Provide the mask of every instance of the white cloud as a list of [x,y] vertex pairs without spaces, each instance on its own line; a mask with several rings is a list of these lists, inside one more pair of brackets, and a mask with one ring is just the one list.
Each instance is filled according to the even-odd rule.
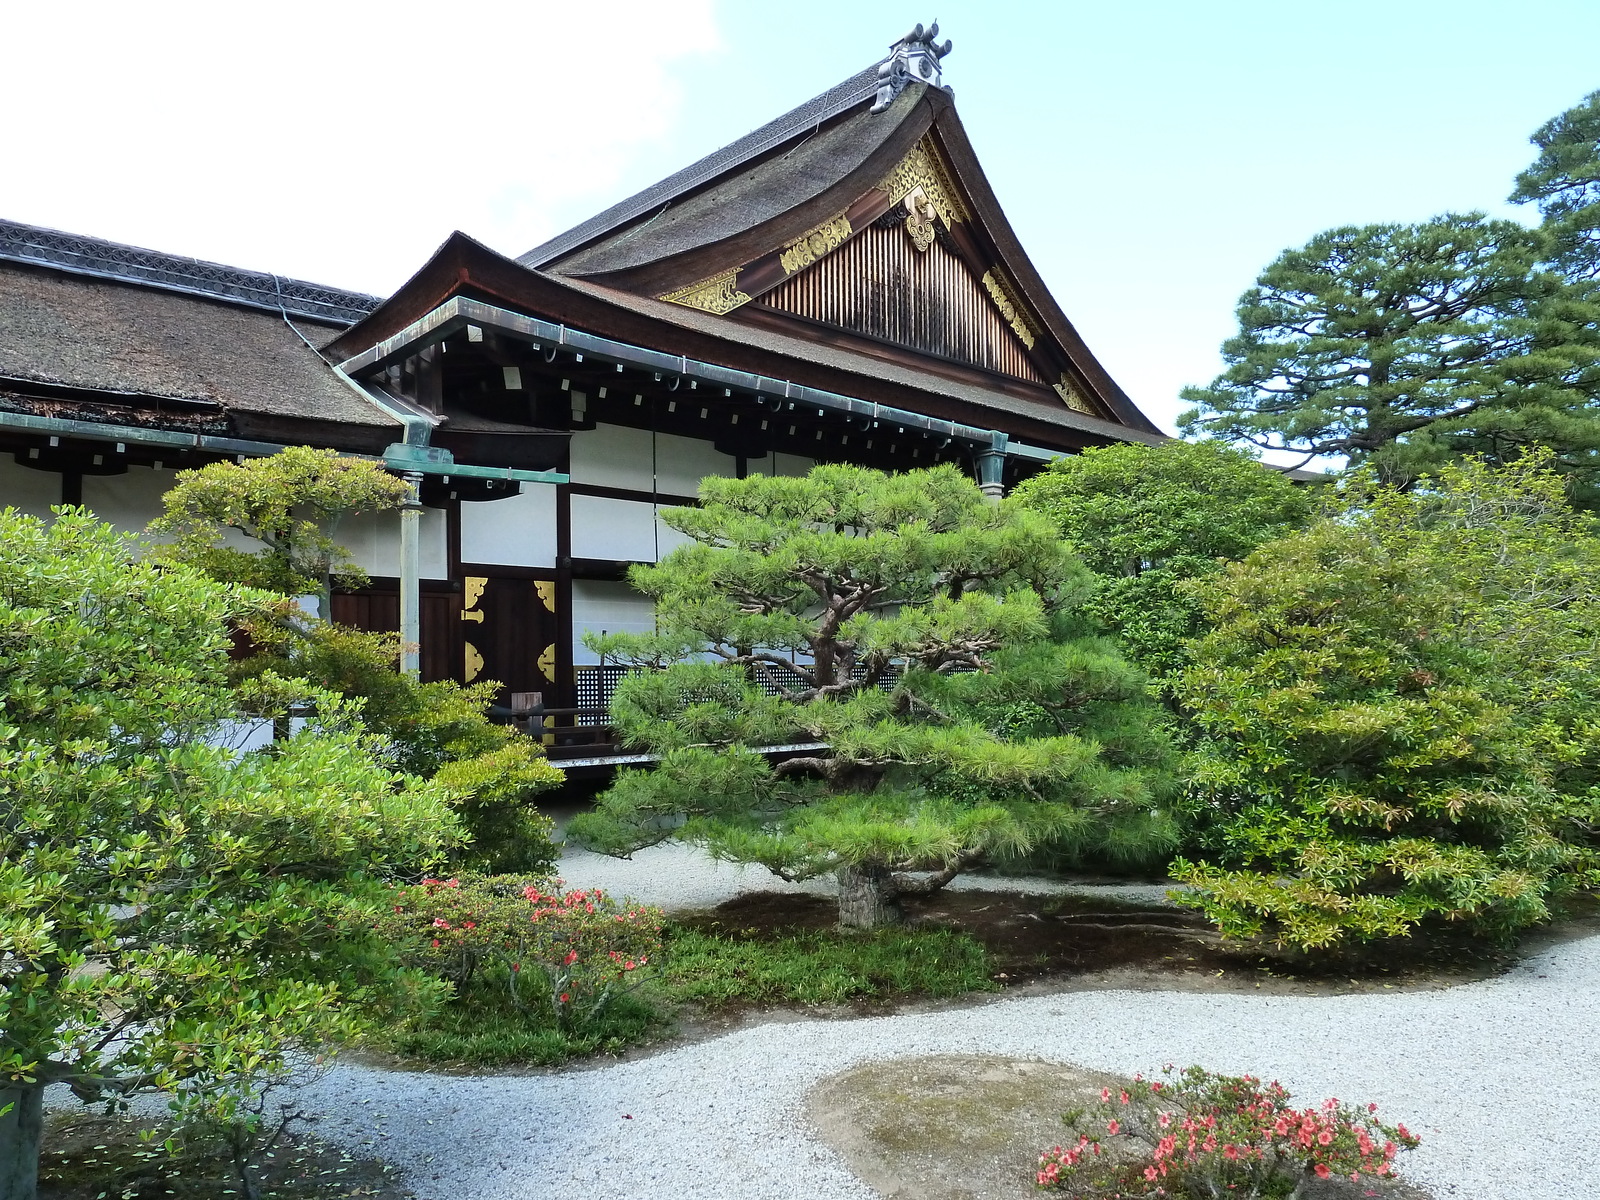
[[721,46],[711,0],[598,0],[581,6],[538,0],[491,0],[451,7],[410,2],[207,4],[161,0],[145,5],[94,2],[25,5],[7,15],[8,64],[0,79],[0,102],[10,118],[0,171],[0,216],[380,293],[394,289],[452,229],[459,228],[506,253],[524,252],[613,195],[626,162],[671,130],[680,106],[674,71]]

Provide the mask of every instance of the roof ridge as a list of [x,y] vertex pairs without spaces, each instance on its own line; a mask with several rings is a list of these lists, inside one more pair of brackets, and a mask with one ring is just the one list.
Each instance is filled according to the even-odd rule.
[[380,297],[291,278],[22,223],[0,218],[0,258],[85,275],[160,288],[347,326],[370,314],[383,301]]
[[667,204],[696,187],[738,167],[766,151],[868,99],[877,98],[880,62],[874,64],[773,120],[519,256],[516,261],[529,268],[538,268],[581,247],[587,242],[655,208]]

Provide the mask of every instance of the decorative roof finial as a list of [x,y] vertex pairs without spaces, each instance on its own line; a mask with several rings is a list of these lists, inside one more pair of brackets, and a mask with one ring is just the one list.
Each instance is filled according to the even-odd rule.
[[942,46],[936,43],[939,27],[937,20],[927,30],[919,23],[914,29],[891,46],[890,56],[878,68],[879,84],[875,104],[871,111],[875,114],[884,111],[910,82],[914,81],[951,91],[942,82],[940,61],[951,51],[953,44],[948,38]]

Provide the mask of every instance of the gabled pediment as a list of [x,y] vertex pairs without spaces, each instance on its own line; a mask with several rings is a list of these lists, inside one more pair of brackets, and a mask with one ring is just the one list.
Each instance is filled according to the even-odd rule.
[[1057,405],[1144,432],[1158,432],[1103,369],[1056,304],[1002,213],[938,74],[919,76],[911,58],[941,50],[914,33],[895,45],[887,64],[865,72],[526,255],[520,261],[535,270],[670,304],[887,359],[899,369],[925,370],[1046,406]]
[[924,136],[873,186],[842,211],[746,263],[660,294],[661,299],[725,316],[745,307],[781,314],[895,348],[1050,388],[1069,408],[1094,415],[1107,415],[1072,372],[1068,353],[1054,344],[1045,319],[1027,302],[1020,287],[995,254],[985,254],[974,230],[973,204],[956,183],[932,132]]

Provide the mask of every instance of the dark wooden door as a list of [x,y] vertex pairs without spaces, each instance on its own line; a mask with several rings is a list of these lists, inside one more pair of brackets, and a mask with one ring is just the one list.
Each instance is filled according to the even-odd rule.
[[551,702],[557,677],[556,650],[555,581],[520,577],[471,575],[464,577],[460,613],[462,652],[460,679],[468,683],[491,679],[503,685],[496,702],[506,705],[512,692],[540,692]]
[[[430,582],[424,584],[420,600],[420,676],[423,681],[459,679],[461,662],[459,621],[460,597],[450,584]],[[360,591],[337,593],[332,596],[331,617],[334,622],[371,632],[399,632],[399,586],[388,586],[380,582]]]

